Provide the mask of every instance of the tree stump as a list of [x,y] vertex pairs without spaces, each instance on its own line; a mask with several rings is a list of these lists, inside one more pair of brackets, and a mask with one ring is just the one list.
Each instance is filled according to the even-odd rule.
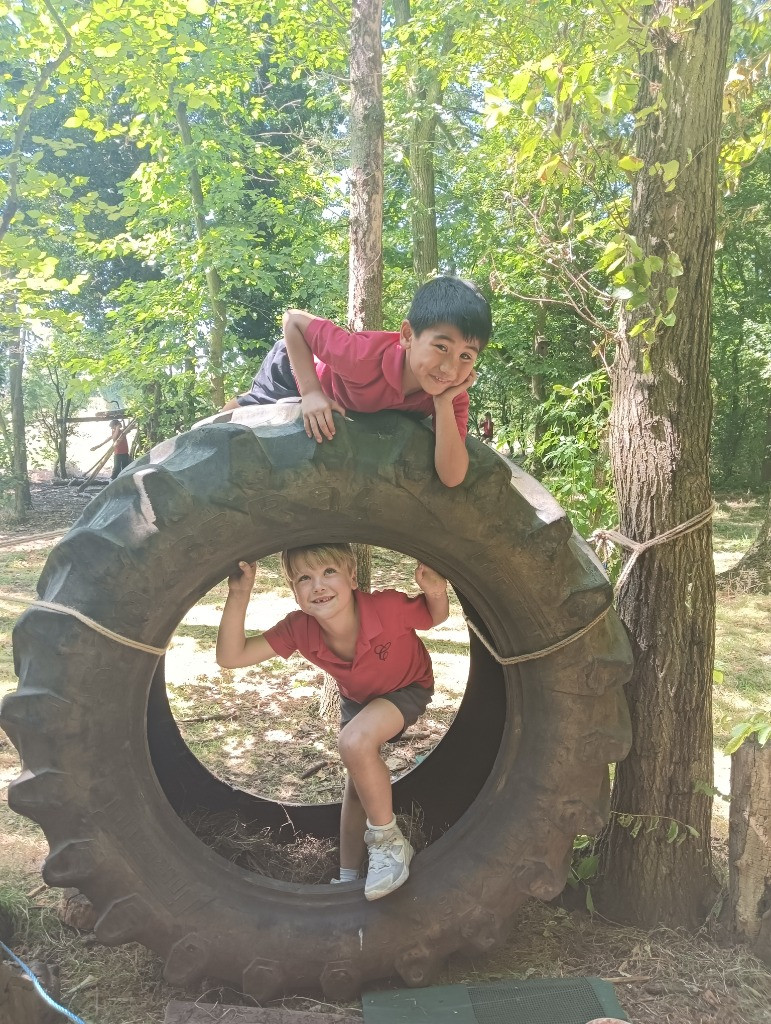
[[745,742],[733,753],[731,767],[731,796],[729,830],[729,901],[731,925],[736,935],[748,944],[756,956],[771,967],[771,742],[762,747],[753,739]]

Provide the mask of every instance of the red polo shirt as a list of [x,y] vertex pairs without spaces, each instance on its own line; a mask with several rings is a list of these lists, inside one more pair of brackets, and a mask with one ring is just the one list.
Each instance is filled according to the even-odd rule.
[[429,688],[434,684],[431,660],[427,650],[415,633],[415,629],[427,629],[434,625],[424,595],[412,598],[399,591],[389,589],[372,593],[354,592],[359,616],[359,633],[353,662],[345,661],[328,649],[323,638],[318,620],[302,611],[292,612],[265,633],[264,637],[278,656],[287,658],[296,651],[333,677],[343,695],[359,703],[365,703],[377,696],[397,690],[413,683]]
[[[422,390],[405,396],[402,385],[406,351],[401,345],[399,333],[367,331],[351,333],[327,320],[317,318],[311,321],[305,331],[304,337],[316,359],[316,371],[325,394],[339,402],[345,408],[355,412],[370,413],[388,409],[416,411],[435,418],[433,398]],[[453,407],[460,436],[465,439],[467,433],[469,394],[465,391],[453,398]]]

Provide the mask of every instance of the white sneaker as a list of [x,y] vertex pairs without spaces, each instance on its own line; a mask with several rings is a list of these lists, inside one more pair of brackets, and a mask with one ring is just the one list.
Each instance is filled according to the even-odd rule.
[[397,825],[393,824],[390,828],[379,830],[367,828],[364,838],[368,848],[369,860],[365,888],[365,896],[367,900],[372,901],[387,895],[404,884],[409,875],[409,865],[414,854],[413,848],[403,835]]

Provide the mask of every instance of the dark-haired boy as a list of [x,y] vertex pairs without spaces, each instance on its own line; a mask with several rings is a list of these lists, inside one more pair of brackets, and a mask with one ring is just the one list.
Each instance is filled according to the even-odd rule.
[[471,283],[456,277],[437,277],[419,288],[399,332],[365,331],[352,333],[308,312],[290,309],[283,317],[283,337],[268,354],[249,391],[228,402],[224,409],[253,404],[262,405],[301,396],[305,431],[319,443],[334,436],[333,411],[345,415],[346,410],[369,413],[387,409],[418,411],[433,417],[436,438],[434,467],[445,486],[455,487],[464,480],[469,463],[465,445],[468,419],[468,390],[476,380],[475,361],[488,342],[492,328],[490,306],[479,290]]

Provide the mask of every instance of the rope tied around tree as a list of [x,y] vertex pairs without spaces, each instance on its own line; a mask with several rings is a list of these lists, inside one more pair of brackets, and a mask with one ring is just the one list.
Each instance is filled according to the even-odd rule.
[[[604,545],[607,550],[612,544],[632,550],[632,554],[624,568],[616,584],[615,593],[619,591],[637,560],[643,552],[655,546],[671,541],[695,531],[707,523],[714,514],[716,507],[714,502],[710,508],[698,514],[687,521],[646,541],[638,542],[627,537],[616,529],[597,529],[587,540],[596,546],[599,554]],[[587,625],[552,645],[536,651],[510,657],[502,657],[495,649],[479,628],[468,616],[463,615],[469,629],[473,632],[496,662],[503,666],[513,665],[545,657],[562,649],[586,634],[606,616],[612,606],[609,605]]]
[[628,538],[617,529],[598,529],[591,534],[587,541],[594,544],[600,557],[607,557],[611,544],[631,550],[632,554],[623,569],[616,583],[615,593],[619,592],[639,557],[648,549],[679,538],[699,529],[712,519],[717,506],[713,503],[710,507],[683,523],[645,541],[639,542]]
[[[648,540],[640,542],[630,539],[616,529],[598,529],[587,539],[596,546],[599,554],[604,545],[607,549],[611,543],[633,552],[617,581],[615,592],[620,590],[637,560],[646,550],[679,538],[697,530],[710,521],[717,506],[713,503],[709,508],[683,523]],[[509,666],[545,657],[562,649],[586,634],[606,616],[612,606],[609,605],[587,625],[559,641],[543,649],[509,657],[502,657],[479,628],[468,616],[463,615],[467,625],[497,663],[503,666]],[[37,607],[57,613],[70,615],[99,634],[125,646],[160,657],[165,654],[168,646],[156,647],[118,634],[76,609],[56,603],[38,600],[31,601],[18,597],[10,597],[11,600],[28,607]]]

